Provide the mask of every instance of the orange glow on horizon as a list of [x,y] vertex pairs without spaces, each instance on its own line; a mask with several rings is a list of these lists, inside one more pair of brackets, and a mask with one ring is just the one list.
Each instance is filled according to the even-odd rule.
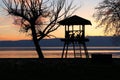
[[[20,26],[12,24],[12,21],[10,25],[8,25],[0,26],[0,40],[31,40],[31,37],[27,35],[26,34],[26,33],[19,32],[20,28]],[[95,22],[91,20],[92,25],[85,26],[86,31],[85,29],[86,32],[85,33],[86,36],[104,36],[103,31],[103,29],[96,28],[98,29],[94,28],[96,27],[96,23]],[[51,33],[53,35],[57,37],[55,38],[64,38],[64,26],[60,26],[57,30]],[[56,37],[51,37],[54,38]]]
[[21,40],[30,40],[30,38],[29,37],[21,36],[16,36],[10,35],[9,37],[1,36],[0,35],[0,39],[1,41],[6,40],[7,41],[8,40],[12,41]]

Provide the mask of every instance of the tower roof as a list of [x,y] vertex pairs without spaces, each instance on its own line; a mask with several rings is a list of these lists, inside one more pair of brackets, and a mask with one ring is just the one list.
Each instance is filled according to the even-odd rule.
[[74,16],[67,18],[58,22],[59,24],[64,25],[92,25],[90,21],[81,17],[74,15]]

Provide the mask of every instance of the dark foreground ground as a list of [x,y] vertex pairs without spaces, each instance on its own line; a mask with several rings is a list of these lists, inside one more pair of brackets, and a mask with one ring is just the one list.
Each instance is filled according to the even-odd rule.
[[0,59],[0,80],[6,80],[4,79],[13,80],[32,80],[54,80],[52,79],[59,80],[70,80],[68,79],[77,80],[116,80],[116,79],[120,80],[120,59],[118,59],[118,58],[107,61],[95,61],[92,59],[57,59],[53,58],[55,59]]

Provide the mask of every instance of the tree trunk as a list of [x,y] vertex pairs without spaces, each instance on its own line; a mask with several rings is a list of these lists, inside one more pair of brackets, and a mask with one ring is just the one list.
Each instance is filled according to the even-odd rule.
[[35,39],[33,39],[34,43],[38,56],[40,59],[44,58],[42,51],[39,44],[39,43],[40,42]]
[[44,56],[40,47],[39,42],[37,39],[37,34],[36,33],[35,26],[34,25],[30,25],[32,26],[31,31],[32,29],[32,35],[34,44],[39,58],[41,59],[45,57]]

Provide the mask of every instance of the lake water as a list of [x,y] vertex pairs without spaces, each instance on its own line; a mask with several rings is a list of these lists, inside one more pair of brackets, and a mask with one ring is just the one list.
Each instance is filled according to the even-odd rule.
[[[37,54],[34,47],[0,47],[0,58],[38,58]],[[92,56],[90,55],[94,53],[97,54],[112,54],[112,58],[120,58],[120,47],[87,47],[88,49],[89,55]],[[45,58],[61,58],[62,51],[63,47],[42,47],[43,55],[44,53]],[[72,47],[69,47],[68,56],[68,58],[73,58],[73,52]],[[79,53],[79,49],[77,47],[76,49],[76,53]],[[84,53],[84,51],[82,51],[83,58],[85,58]]]

